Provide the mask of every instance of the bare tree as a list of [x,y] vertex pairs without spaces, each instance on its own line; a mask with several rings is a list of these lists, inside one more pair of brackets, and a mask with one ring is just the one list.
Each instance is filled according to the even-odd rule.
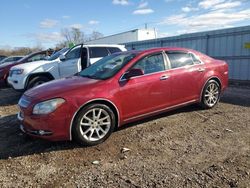
[[85,41],[95,40],[99,38],[103,37],[103,34],[97,31],[93,31],[91,34],[87,35],[78,28],[65,28],[61,30],[61,35],[63,36],[64,40],[56,45],[57,48],[62,48],[69,45],[71,43],[77,44],[87,42]]
[[103,37],[104,35],[101,33],[97,31],[93,31],[90,38],[92,39],[90,40],[95,40]]
[[75,28],[67,29],[69,28],[65,28],[61,30],[61,33],[64,38],[65,38],[65,42],[68,44],[70,43],[74,43],[76,44],[84,42],[84,32],[82,32],[79,28]]

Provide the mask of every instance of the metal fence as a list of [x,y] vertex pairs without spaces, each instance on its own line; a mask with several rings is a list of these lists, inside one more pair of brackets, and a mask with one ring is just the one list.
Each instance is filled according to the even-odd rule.
[[244,26],[246,27],[241,27],[219,30],[204,32],[183,35],[171,37],[162,38],[151,40],[135,42],[126,43],[125,45],[128,50],[135,49],[144,49],[156,47],[162,47],[166,46],[191,48],[204,53],[210,56],[215,58],[220,59],[227,61],[229,68],[229,78],[232,80],[245,80],[250,81],[250,26]]

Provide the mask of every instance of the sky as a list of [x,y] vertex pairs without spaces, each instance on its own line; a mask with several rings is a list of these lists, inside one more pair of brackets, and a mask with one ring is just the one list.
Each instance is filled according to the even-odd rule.
[[155,28],[159,37],[171,36],[202,31],[250,25],[250,0],[71,0],[1,0],[0,5],[0,48],[29,47],[41,46],[45,48],[52,47],[64,39],[61,35],[62,28],[78,28],[86,34],[96,31],[100,32],[106,36],[138,28],[144,28],[146,23],[149,28]]

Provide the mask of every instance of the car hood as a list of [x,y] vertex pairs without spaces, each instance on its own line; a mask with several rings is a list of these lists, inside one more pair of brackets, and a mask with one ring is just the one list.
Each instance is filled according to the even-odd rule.
[[41,85],[31,89],[25,92],[24,95],[29,97],[29,98],[46,100],[46,99],[58,97],[63,97],[64,95],[68,95],[68,93],[70,93],[74,90],[82,90],[82,87],[85,87],[86,90],[87,88],[97,84],[97,83],[102,81],[98,80],[86,78],[78,76],[72,76],[74,77],[70,77],[52,81]]
[[41,66],[41,65],[53,62],[55,61],[42,60],[40,61],[36,61],[22,64],[16,65],[16,66],[11,68],[11,70],[16,69],[30,69],[31,67],[34,68]]

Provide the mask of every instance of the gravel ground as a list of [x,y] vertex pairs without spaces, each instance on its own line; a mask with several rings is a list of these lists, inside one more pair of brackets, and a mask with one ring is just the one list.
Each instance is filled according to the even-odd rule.
[[[167,113],[142,121],[131,124],[117,131],[103,144],[93,147],[81,147],[72,142],[59,142],[55,143],[32,139],[24,135],[19,131],[16,116],[18,109],[16,104],[20,95],[9,89],[0,89],[0,187],[250,187],[250,88],[242,88],[232,87],[227,90],[218,106],[211,110],[202,110],[194,105]],[[130,149],[124,152],[122,148]]]

